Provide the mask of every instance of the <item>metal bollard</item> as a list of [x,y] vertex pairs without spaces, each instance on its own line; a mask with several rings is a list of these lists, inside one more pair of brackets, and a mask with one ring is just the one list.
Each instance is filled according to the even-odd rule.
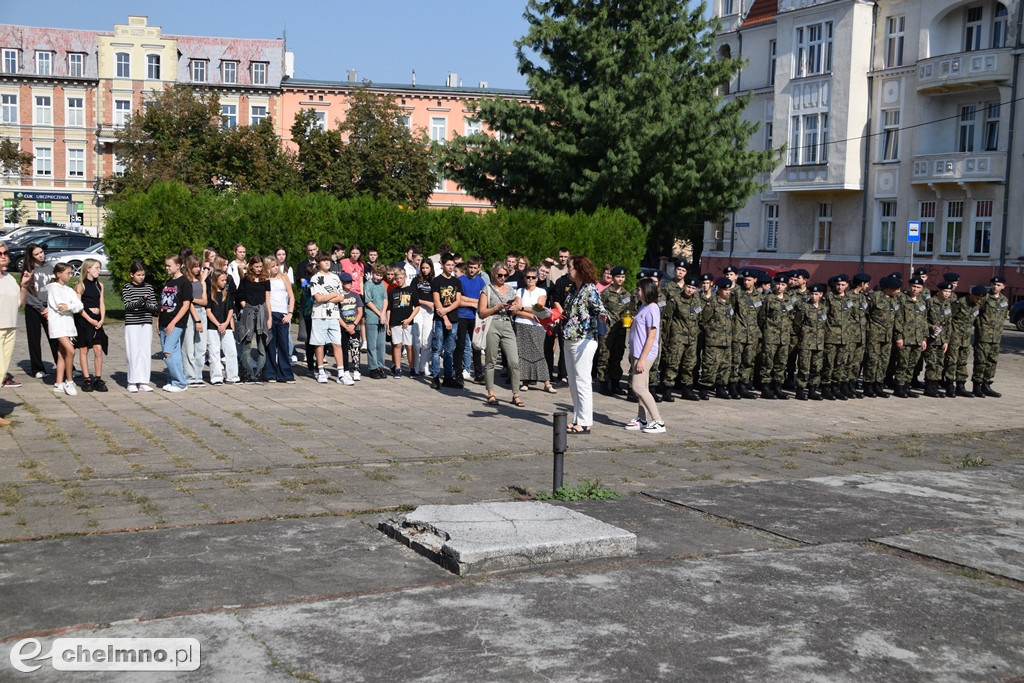
[[555,494],[559,488],[563,487],[564,453],[566,452],[567,440],[567,412],[555,412],[553,415],[554,419],[553,424],[553,453],[554,457],[553,466],[553,476],[552,493]]

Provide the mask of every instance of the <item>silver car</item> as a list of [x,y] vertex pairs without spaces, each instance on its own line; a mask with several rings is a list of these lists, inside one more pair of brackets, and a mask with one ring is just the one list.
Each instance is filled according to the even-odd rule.
[[105,245],[101,242],[85,250],[72,252],[59,252],[46,256],[46,263],[52,264],[61,263],[67,263],[73,268],[73,277],[80,277],[82,265],[85,259],[94,259],[100,262],[101,269],[100,276],[106,276],[110,275],[108,267],[108,257],[105,252]]

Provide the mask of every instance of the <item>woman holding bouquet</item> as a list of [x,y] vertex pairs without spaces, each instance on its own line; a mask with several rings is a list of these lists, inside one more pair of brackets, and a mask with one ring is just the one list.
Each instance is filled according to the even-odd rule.
[[551,386],[547,363],[544,354],[545,329],[538,320],[533,306],[544,308],[546,301],[546,290],[538,285],[538,269],[533,266],[525,269],[524,280],[525,286],[519,289],[517,293],[522,303],[522,308],[516,312],[515,325],[522,385],[520,391],[528,389],[528,382],[540,381],[544,383],[543,391],[553,394],[558,392]]

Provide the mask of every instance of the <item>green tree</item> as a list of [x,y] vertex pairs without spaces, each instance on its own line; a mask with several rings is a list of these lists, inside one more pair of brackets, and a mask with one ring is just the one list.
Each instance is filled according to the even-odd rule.
[[424,207],[436,181],[434,153],[421,134],[418,140],[400,120],[403,113],[387,95],[373,93],[365,87],[353,90],[346,119],[336,129],[324,130],[313,110],[302,110],[291,127],[292,137],[299,147],[298,160],[301,176],[309,191],[324,191],[340,198],[349,198],[362,195],[417,207]]
[[445,151],[447,173],[471,194],[506,206],[590,212],[601,206],[620,208],[647,226],[649,252],[667,252],[677,238],[689,239],[699,251],[703,221],[718,219],[742,205],[761,185],[753,178],[774,167],[774,152],[748,151],[747,142],[758,126],[740,118],[750,97],[724,102],[720,96],[741,65],[737,59],[716,59],[713,44],[718,21],[707,19],[705,3],[693,8],[687,0],[528,0],[525,16],[531,27],[516,44],[519,67],[538,106],[495,97],[479,101],[478,118],[492,132],[457,138]]
[[118,130],[114,151],[125,167],[124,176],[105,179],[105,186],[116,193],[128,190],[144,191],[158,181],[177,180],[193,190],[205,188],[263,191],[281,191],[297,179],[292,159],[282,150],[269,118],[256,126],[224,128],[218,94],[208,91],[197,91],[185,85],[175,85],[153,95],[154,99],[144,111],[135,113],[126,125]]
[[0,171],[4,174],[11,174],[28,175],[31,171],[31,165],[34,159],[31,153],[21,151],[16,143],[8,138],[0,139]]

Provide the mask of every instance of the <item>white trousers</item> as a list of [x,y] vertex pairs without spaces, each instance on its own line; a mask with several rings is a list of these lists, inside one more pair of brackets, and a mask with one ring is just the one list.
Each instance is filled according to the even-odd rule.
[[224,381],[221,362],[221,353],[223,352],[226,367],[227,381],[233,383],[239,381],[237,352],[235,339],[232,328],[226,328],[222,336],[214,326],[207,335],[207,351],[208,357],[207,361],[210,369],[210,379],[211,383]]
[[592,365],[595,354],[598,347],[597,339],[586,337],[581,340],[573,342],[566,341],[564,348],[564,357],[570,393],[573,403],[574,415],[572,424],[588,427],[593,425]]
[[127,381],[128,385],[141,384],[149,384],[151,379],[153,324],[133,324],[124,326],[127,361]]
[[431,359],[431,338],[433,327],[433,312],[421,308],[414,319],[412,325],[412,340],[415,356],[415,371],[419,374],[424,374]]

